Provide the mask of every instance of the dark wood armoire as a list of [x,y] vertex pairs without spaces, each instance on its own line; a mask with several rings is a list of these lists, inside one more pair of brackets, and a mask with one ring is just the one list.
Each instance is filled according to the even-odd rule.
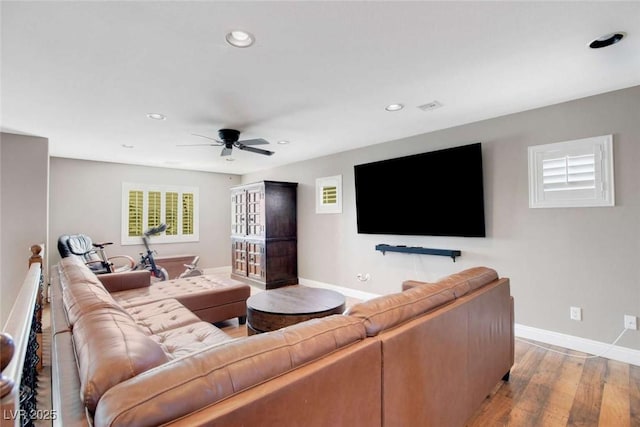
[[297,228],[296,211],[297,183],[273,181],[264,181],[231,188],[231,235],[232,257],[232,277],[266,289],[298,284],[297,261]]

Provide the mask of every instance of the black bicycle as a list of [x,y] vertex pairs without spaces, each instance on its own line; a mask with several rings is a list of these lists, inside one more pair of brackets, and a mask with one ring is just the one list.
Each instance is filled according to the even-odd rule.
[[140,261],[133,268],[133,270],[142,270],[144,269],[150,271],[152,280],[157,281],[163,281],[168,280],[168,272],[162,267],[157,265],[154,258],[155,251],[151,250],[149,243],[150,236],[158,235],[167,229],[167,224],[161,223],[160,225],[150,228],[144,232],[142,239],[145,247],[145,252],[140,253]]

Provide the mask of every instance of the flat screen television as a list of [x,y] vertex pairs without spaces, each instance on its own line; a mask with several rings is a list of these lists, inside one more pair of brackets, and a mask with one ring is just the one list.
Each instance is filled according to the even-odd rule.
[[357,221],[358,234],[419,235],[474,237],[485,237],[485,225],[483,179],[481,143],[467,145],[354,166]]

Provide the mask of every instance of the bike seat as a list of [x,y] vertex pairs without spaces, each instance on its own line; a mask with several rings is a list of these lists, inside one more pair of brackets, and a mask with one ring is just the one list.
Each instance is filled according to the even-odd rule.
[[114,244],[112,243],[114,242],[106,242],[102,243],[92,243],[93,247],[102,248],[105,246]]

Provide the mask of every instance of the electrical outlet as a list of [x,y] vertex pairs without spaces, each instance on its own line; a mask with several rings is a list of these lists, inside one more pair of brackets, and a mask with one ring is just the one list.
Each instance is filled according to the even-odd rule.
[[624,315],[624,327],[627,329],[638,330],[637,319],[637,317],[632,315]]
[[582,321],[582,309],[579,307],[570,307],[570,317],[572,320],[581,321]]
[[358,273],[356,277],[358,281],[365,282],[369,280],[370,280],[370,274],[368,273]]

